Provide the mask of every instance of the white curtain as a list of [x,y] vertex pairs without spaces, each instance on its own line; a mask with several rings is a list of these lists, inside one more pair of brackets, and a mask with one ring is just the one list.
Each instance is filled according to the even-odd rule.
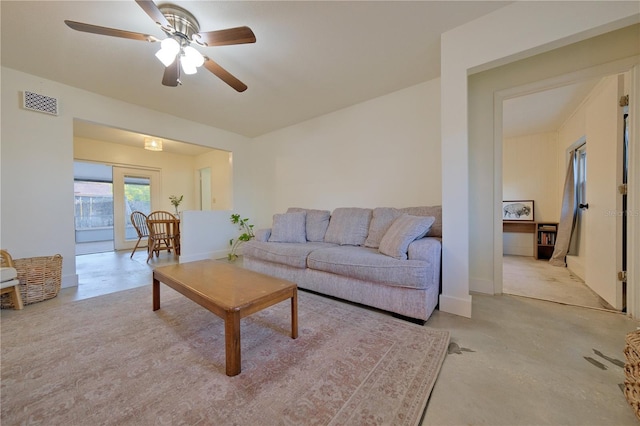
[[552,256],[549,261],[551,265],[564,267],[566,264],[566,256],[569,249],[572,234],[575,226],[577,211],[576,176],[576,169],[575,165],[576,161],[576,150],[570,151],[570,158],[565,181],[560,221],[558,228],[555,247]]

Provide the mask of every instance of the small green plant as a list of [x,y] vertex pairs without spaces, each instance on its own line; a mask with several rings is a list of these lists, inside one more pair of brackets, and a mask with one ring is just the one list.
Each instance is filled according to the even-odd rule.
[[178,197],[174,195],[170,195],[169,198],[172,205],[174,206],[176,215],[178,214],[178,207],[181,203],[183,199],[183,195],[182,195],[179,197]]
[[250,224],[248,218],[241,219],[241,216],[238,214],[232,214],[230,218],[232,224],[235,224],[242,233],[237,239],[231,239],[229,242],[231,249],[230,253],[228,255],[228,261],[234,261],[238,258],[237,251],[238,247],[244,242],[249,241],[254,238],[254,234],[253,229],[254,225]]

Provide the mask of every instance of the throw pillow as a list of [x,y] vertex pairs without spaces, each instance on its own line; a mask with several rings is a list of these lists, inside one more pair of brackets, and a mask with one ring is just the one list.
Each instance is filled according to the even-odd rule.
[[372,210],[364,208],[336,208],[331,216],[328,228],[325,235],[325,242],[343,245],[350,245],[359,246],[363,245],[366,239],[372,215]]
[[380,253],[402,260],[407,260],[407,252],[409,244],[415,240],[425,236],[435,221],[435,217],[425,217],[403,214],[396,219],[391,225],[380,242],[379,251]]
[[292,207],[287,210],[287,213],[294,212],[306,212],[306,233],[307,241],[316,242],[323,242],[327,228],[328,228],[330,217],[330,211],[326,210],[303,209],[303,208]]
[[306,243],[306,212],[292,212],[294,213],[276,214],[273,217],[273,221],[271,235],[268,241],[270,242],[293,243]]
[[388,229],[396,218],[402,214],[398,209],[385,207],[374,208],[367,238],[364,244],[367,247],[378,248],[381,240]]
[[425,206],[413,207],[401,208],[400,211],[407,214],[417,216],[424,216],[426,217],[431,216],[435,218],[435,222],[431,227],[426,236],[433,237],[442,237],[442,206]]

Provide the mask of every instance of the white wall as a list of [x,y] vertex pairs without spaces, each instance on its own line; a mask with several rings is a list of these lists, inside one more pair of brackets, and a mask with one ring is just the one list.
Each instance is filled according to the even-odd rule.
[[[3,67],[1,71],[1,132],[0,185],[2,201],[0,208],[0,235],[2,247],[10,251],[15,258],[29,257],[59,253],[63,256],[63,286],[77,285],[75,261],[73,194],[73,119],[77,118],[129,130],[226,150],[234,152],[234,207],[251,213],[252,199],[245,196],[252,186],[250,167],[247,163],[248,151],[247,138],[215,128],[188,121],[64,85]],[[20,107],[21,93],[24,89],[59,99],[60,113],[57,117],[25,110]]]
[[[207,201],[210,203],[208,210],[230,210],[233,206],[233,171],[231,159],[233,155],[229,152],[220,150],[215,150],[208,153],[203,154],[197,157],[195,161],[196,172],[203,168],[210,167],[211,171],[210,182],[212,199]],[[196,192],[199,198],[199,188],[196,188]],[[203,199],[203,203],[208,202]]]
[[559,179],[558,158],[558,136],[556,132],[550,132],[505,139],[503,147],[503,200],[534,200],[534,220],[539,221],[558,221],[560,213],[560,194],[558,184]]
[[271,226],[272,214],[284,211],[292,206],[333,210],[337,207],[358,207],[436,205],[441,204],[441,192],[439,88],[440,80],[436,79],[255,138],[252,142],[255,174],[259,174],[262,186],[253,191],[273,195],[265,198],[255,222],[258,227]]
[[[505,139],[503,146],[503,200],[534,200],[534,219],[538,222],[558,222],[560,214],[560,202],[561,196],[558,185],[559,178],[558,169],[558,137],[556,132],[548,132]],[[503,254],[527,256],[534,256],[534,247],[532,235],[520,233],[503,233]]]

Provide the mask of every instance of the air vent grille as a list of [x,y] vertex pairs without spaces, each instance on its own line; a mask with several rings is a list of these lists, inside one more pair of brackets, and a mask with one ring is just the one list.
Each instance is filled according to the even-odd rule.
[[23,91],[23,105],[25,109],[57,116],[58,114],[58,102],[57,98],[53,98],[28,91]]

